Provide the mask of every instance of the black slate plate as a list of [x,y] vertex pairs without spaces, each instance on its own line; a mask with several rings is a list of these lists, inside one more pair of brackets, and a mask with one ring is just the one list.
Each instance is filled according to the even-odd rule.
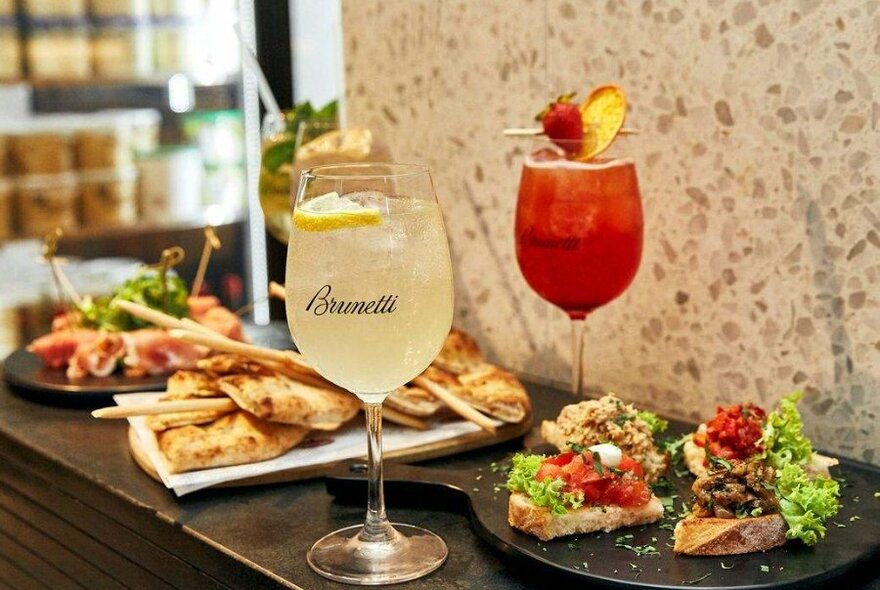
[[[544,542],[511,528],[507,522],[508,493],[504,487],[505,474],[493,472],[490,466],[458,471],[386,463],[384,473],[386,488],[392,503],[416,499],[419,504],[442,505],[442,500],[464,499],[474,528],[479,536],[497,549],[520,561],[524,559],[581,582],[616,588],[680,588],[684,586],[725,589],[788,588],[811,588],[842,576],[880,554],[880,500],[873,495],[880,490],[880,470],[864,464],[843,460],[833,471],[835,477],[845,479],[841,492],[843,508],[829,527],[825,539],[811,549],[795,540],[768,552],[726,557],[676,557],[672,551],[671,530],[684,503],[690,500],[691,475],[670,478],[675,489],[674,511],[660,523],[603,533],[579,535]],[[338,497],[362,503],[367,493],[362,464],[342,464],[327,480],[328,491]],[[640,557],[630,550],[614,546],[618,537],[631,534],[632,538],[622,542],[632,546],[654,545],[661,555]]]
[[6,381],[11,385],[25,389],[21,392],[30,399],[47,403],[76,404],[102,404],[111,400],[113,394],[146,391],[159,391],[165,388],[168,376],[127,377],[119,372],[107,377],[89,377],[74,381],[67,378],[63,369],[53,369],[45,367],[37,356],[21,347],[6,358],[3,367]]

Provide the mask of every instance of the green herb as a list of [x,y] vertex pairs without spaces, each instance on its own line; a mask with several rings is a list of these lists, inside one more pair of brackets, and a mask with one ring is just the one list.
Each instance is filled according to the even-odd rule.
[[579,550],[579,546],[576,541],[572,541],[567,543],[567,545],[568,549],[573,551],[578,550]]
[[613,422],[618,426],[622,428],[626,423],[634,419],[636,415],[627,414],[623,414],[614,419]]
[[657,527],[663,530],[675,531],[674,530],[674,525],[670,523],[662,523]]
[[583,453],[587,450],[586,447],[579,443],[570,441],[566,443],[570,450],[575,453]]
[[598,452],[594,451],[592,452],[593,462],[593,466],[594,470],[598,475],[603,476],[604,474],[603,467],[601,462],[601,458]]
[[663,496],[670,492],[674,490],[673,486],[669,480],[664,476],[660,476],[652,485],[651,483],[651,488],[654,494],[658,496]]
[[849,523],[850,521],[852,523],[862,519],[861,518],[861,517],[857,515],[855,515],[849,518]]
[[720,561],[720,565],[723,570],[728,570],[733,569],[734,565],[733,564],[729,565],[725,564],[723,561],[721,563]]
[[[164,290],[158,271],[144,269],[139,271],[135,277],[127,280],[110,295],[96,298],[86,297],[80,309],[85,327],[101,329],[115,332],[120,331],[127,331],[153,326],[148,322],[132,316],[115,305],[116,301],[129,301],[159,310],[163,310]],[[186,317],[189,312],[187,298],[189,294],[185,282],[170,270],[166,275],[167,305],[166,313],[177,318]]]
[[664,420],[654,413],[649,411],[639,411],[636,416],[648,425],[653,435],[657,435],[665,431],[668,427],[668,421]]
[[800,539],[807,545],[813,545],[826,534],[825,521],[836,515],[840,508],[838,482],[828,478],[820,477],[811,480],[801,466],[794,463],[787,463],[778,475],[777,485],[780,504],[780,511],[789,526],[786,536],[787,539]]
[[803,422],[796,405],[803,395],[799,390],[783,398],[776,409],[769,414],[763,428],[761,446],[764,450],[762,456],[771,466],[778,470],[790,463],[801,465],[808,463],[813,453],[811,442],[803,435]]
[[880,491],[877,491],[876,493],[875,491],[873,495],[875,499],[876,498],[880,499]]
[[847,528],[847,525],[844,524],[836,521],[830,521],[838,528]]
[[546,478],[541,481],[536,481],[535,477],[540,466],[545,457],[541,455],[529,455],[518,453],[512,457],[512,467],[508,475],[507,488],[512,492],[526,493],[535,505],[548,508],[555,514],[565,514],[571,509],[576,509],[582,506],[584,501],[583,493],[577,492],[567,492],[561,491],[565,484],[564,480],[560,479]]
[[761,565],[760,567],[760,571],[767,573],[771,570],[770,569],[768,565]]
[[634,552],[639,556],[651,556],[660,554],[654,546],[648,545],[635,546],[628,542],[632,540],[634,535],[629,534],[618,537],[615,541],[615,546],[617,547],[626,549]]
[[682,581],[681,584],[684,585],[695,585],[701,582],[713,574],[710,572],[702,576],[693,580],[686,581]]
[[661,502],[664,508],[664,513],[671,514],[675,512],[674,504],[674,500],[679,496],[675,495],[672,495],[670,496],[666,496],[660,497]]

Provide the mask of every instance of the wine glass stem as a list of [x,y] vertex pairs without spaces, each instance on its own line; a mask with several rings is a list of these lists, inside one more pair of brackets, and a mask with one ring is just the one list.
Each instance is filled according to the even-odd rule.
[[390,542],[394,536],[394,531],[387,518],[385,509],[383,485],[382,458],[382,417],[381,413],[382,403],[364,403],[365,409],[368,438],[368,504],[365,523],[359,539],[364,542]]
[[583,374],[583,346],[584,336],[585,318],[579,318],[571,317],[572,335],[572,352],[571,375],[571,388],[572,394],[576,397],[582,396]]

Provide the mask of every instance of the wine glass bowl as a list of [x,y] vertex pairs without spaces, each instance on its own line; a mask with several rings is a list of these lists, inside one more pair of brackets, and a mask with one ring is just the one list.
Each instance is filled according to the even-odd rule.
[[618,297],[630,285],[639,267],[643,244],[643,217],[635,161],[616,152],[585,162],[572,161],[565,157],[565,143],[542,138],[534,140],[523,164],[516,211],[515,234],[517,260],[525,280],[538,295],[565,311],[573,321],[573,392],[579,395],[581,378],[580,355],[582,322],[590,312]]

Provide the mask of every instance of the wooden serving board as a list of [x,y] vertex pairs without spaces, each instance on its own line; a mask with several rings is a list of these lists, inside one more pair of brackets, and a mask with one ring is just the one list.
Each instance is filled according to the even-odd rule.
[[[384,453],[384,458],[411,463],[452,455],[509,441],[525,435],[532,428],[532,417],[530,416],[524,421],[517,424],[508,424],[498,427],[494,435],[482,430],[461,435],[456,437],[404,449]],[[332,462],[324,464],[312,465],[280,471],[219,484],[213,487],[237,487],[287,482],[321,477],[332,471],[339,462]],[[142,446],[134,430],[130,427],[128,431],[128,440],[130,452],[138,466],[155,480],[162,481]],[[363,460],[362,458],[352,458],[352,461]],[[366,443],[366,431],[364,437]]]

